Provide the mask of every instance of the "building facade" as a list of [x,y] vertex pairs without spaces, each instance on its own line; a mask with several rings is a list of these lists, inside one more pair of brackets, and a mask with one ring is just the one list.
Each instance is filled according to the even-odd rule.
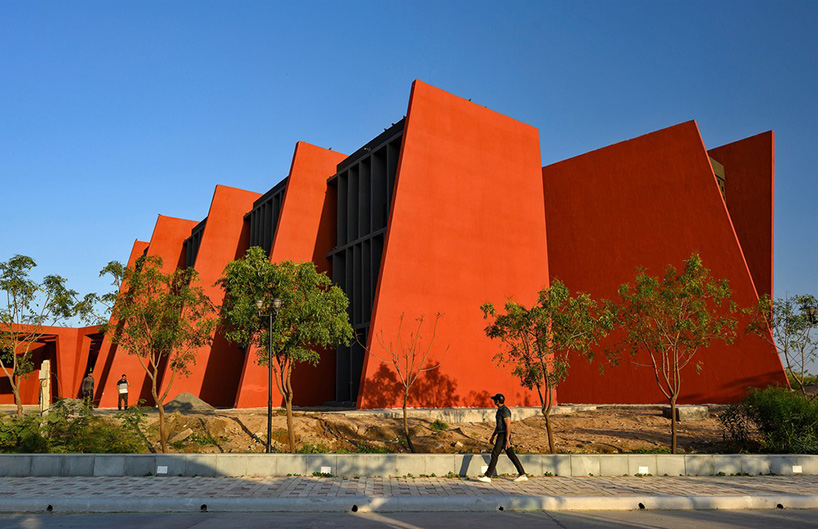
[[[522,388],[506,367],[498,367],[494,359],[500,345],[488,339],[480,306],[488,301],[500,306],[509,299],[529,305],[552,278],[560,278],[571,290],[611,298],[620,284],[633,280],[637,267],[656,274],[698,252],[716,277],[729,279],[737,304],[750,307],[763,294],[773,294],[773,220],[774,134],[770,132],[706,151],[695,123],[688,122],[542,168],[538,129],[423,83],[414,81],[405,116],[349,156],[301,142],[297,143],[288,175],[264,194],[217,185],[206,219],[188,220],[159,216],[150,242],[136,241],[129,262],[146,253],[161,256],[166,268],[194,266],[211,300],[219,306],[222,292],[213,286],[230,260],[242,257],[250,246],[261,246],[273,261],[312,261],[349,295],[349,317],[357,337],[351,346],[323,352],[319,366],[298,366],[294,373],[295,405],[314,406],[331,403],[371,408],[398,406],[401,387],[383,345],[402,337],[423,316],[425,340],[431,340],[432,324],[440,314],[429,361],[440,366],[425,372],[413,388],[412,406],[487,406],[490,395],[502,391],[514,405],[538,405],[537,393]],[[686,378],[679,402],[736,402],[751,386],[786,385],[786,378],[775,349],[759,337],[741,334],[733,346],[715,345],[700,353],[703,370]],[[257,354],[228,343],[217,330],[212,346],[200,350],[190,377],[176,380],[170,396],[189,391],[216,406],[256,407],[266,405],[267,370],[256,363]],[[557,396],[564,403],[662,403],[652,372],[626,364],[599,372],[598,366],[575,360]],[[104,339],[89,365],[98,376],[96,397],[103,407],[116,404],[115,382],[123,372],[131,378],[131,391],[150,401],[147,381],[137,361]]]

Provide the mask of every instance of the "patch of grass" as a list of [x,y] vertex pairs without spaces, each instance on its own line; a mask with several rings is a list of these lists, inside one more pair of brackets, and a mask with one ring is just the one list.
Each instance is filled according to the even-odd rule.
[[372,445],[364,443],[356,446],[356,453],[394,453],[394,451],[388,447]]
[[200,435],[195,433],[191,435],[185,440],[189,443],[194,444],[200,446],[217,445],[217,441],[207,434],[202,434]]
[[330,473],[326,473],[318,471],[315,471],[311,474],[315,477],[323,477],[330,478],[334,476]]
[[435,431],[441,431],[448,430],[449,426],[448,424],[440,420],[435,420],[435,421],[431,423],[430,428]]
[[656,447],[654,448],[641,448],[621,453],[625,454],[671,454],[671,449],[667,447]]
[[329,453],[330,449],[326,446],[320,443],[305,443],[301,445],[297,451],[299,453]]

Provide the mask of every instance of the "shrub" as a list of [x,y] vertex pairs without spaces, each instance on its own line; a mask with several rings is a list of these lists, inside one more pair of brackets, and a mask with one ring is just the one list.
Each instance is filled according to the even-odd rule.
[[450,426],[448,424],[440,420],[435,420],[430,426],[432,430],[439,431],[447,430]]
[[390,449],[389,447],[372,445],[365,443],[356,446],[356,453],[394,453],[394,450]]
[[749,416],[747,406],[745,403],[729,405],[718,417],[723,429],[723,440],[732,442],[736,451],[740,452],[749,451],[754,452],[760,450],[761,444],[758,429]]
[[729,408],[719,416],[720,421],[725,429],[725,437],[728,437],[740,447],[745,449],[758,443],[762,451],[773,453],[789,453],[818,454],[818,401],[811,402],[803,396],[783,388],[769,387],[762,390],[753,390],[738,404]]
[[40,427],[40,421],[38,416],[29,414],[19,418],[15,417],[7,417],[0,419],[0,452],[7,453],[41,453],[48,452],[48,440],[43,434]]
[[330,449],[324,445],[320,443],[305,443],[299,448],[298,453],[329,453]]
[[34,413],[19,417],[0,419],[0,451],[5,452],[30,453],[130,453],[142,451],[145,445],[119,422],[108,418],[92,415],[90,409],[71,401],[58,401],[44,418]]

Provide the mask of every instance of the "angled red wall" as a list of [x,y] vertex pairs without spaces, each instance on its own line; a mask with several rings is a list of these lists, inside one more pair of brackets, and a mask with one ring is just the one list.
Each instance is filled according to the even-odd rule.
[[[327,271],[329,265],[325,256],[334,245],[335,205],[328,191],[327,179],[335,173],[337,164],[344,159],[346,155],[302,142],[298,142],[295,149],[270,257],[272,262],[291,261],[314,261],[319,271]],[[334,398],[334,351],[323,352],[321,361],[317,367],[298,365],[293,374],[294,401],[296,405],[305,406],[319,405]],[[257,351],[252,349],[246,357],[235,407],[257,407],[267,405],[268,374],[267,367],[257,364]],[[282,399],[274,384],[273,391],[275,405],[281,405]]]
[[[262,195],[258,193],[219,185],[215,189],[194,266],[199,275],[198,283],[216,307],[221,305],[224,291],[214,283],[221,277],[226,265],[236,257],[241,240],[245,214],[252,209],[254,201]],[[180,393],[187,392],[194,394],[213,406],[233,406],[245,355],[238,347],[226,341],[218,332],[211,346],[201,348],[196,355],[195,364],[189,367],[191,374],[187,377],[176,377],[167,399],[172,399]]]
[[774,264],[774,133],[770,131],[710,150],[709,155],[725,167],[725,196],[728,209],[745,257],[759,295],[773,295]]
[[[61,398],[78,398],[80,383],[85,374],[90,344],[90,336],[99,332],[99,327],[95,326],[79,328],[52,326],[44,326],[37,328],[30,327],[42,335],[42,339],[31,346],[30,351],[34,370],[20,380],[20,394],[24,405],[37,405],[39,400],[39,372],[42,362],[47,359],[51,361],[51,383],[52,401]],[[0,372],[0,404],[14,404],[14,398],[4,373]]]
[[[729,279],[737,304],[748,307],[757,301],[755,288],[697,128],[694,122],[688,122],[548,166],[543,169],[551,278],[560,278],[573,291],[585,291],[597,298],[616,299],[617,286],[634,280],[636,267],[644,267],[652,275],[660,275],[669,263],[678,267],[696,250],[715,277]],[[693,365],[683,380],[681,402],[734,402],[744,394],[748,386],[786,383],[781,364],[773,348],[761,339],[740,333],[734,345],[729,347],[719,343],[700,353],[703,369],[698,376]],[[655,403],[665,401],[657,389],[651,368],[635,367],[627,360],[617,368],[607,367],[604,375],[584,360],[574,359],[568,379],[558,390],[561,402],[590,403]],[[636,357],[644,364],[647,358]]]
[[425,315],[427,340],[437,311],[443,313],[436,335],[433,361],[442,361],[440,367],[421,376],[413,390],[412,406],[488,406],[490,395],[503,391],[511,406],[539,404],[536,393],[523,389],[507,367],[497,367],[493,358],[501,345],[486,338],[480,305],[488,301],[500,306],[509,298],[530,305],[541,288],[549,284],[538,130],[532,127],[416,80],[410,98],[387,233],[357,404],[361,408],[399,405],[400,399],[391,365],[379,361],[373,355],[385,357],[375,337],[380,332],[386,340],[395,339],[400,316],[405,313],[404,341],[415,318]]
[[[117,405],[116,382],[123,373],[127,375],[130,382],[129,399],[131,404],[136,403],[137,399],[144,399],[148,405],[153,405],[153,400],[150,394],[150,381],[136,356],[127,354],[123,350],[119,349],[114,352],[109,371],[103,384],[97,383],[102,392],[99,398],[99,407],[113,407]],[[159,215],[147,251],[147,255],[153,255],[161,257],[163,262],[163,272],[168,273],[184,265],[185,255],[183,244],[186,238],[190,236],[192,229],[196,226],[197,221],[176,218]]]
[[[21,400],[24,405],[36,405],[39,401],[39,371],[42,361],[47,359],[51,361],[52,381],[52,393],[56,395],[63,383],[59,376],[59,362],[62,361],[71,364],[77,351],[78,332],[77,328],[42,326],[33,330],[43,335],[40,341],[32,343],[29,349],[30,358],[34,368],[32,372],[18,379],[19,389]],[[14,404],[14,397],[10,383],[4,372],[0,369],[0,404]],[[22,354],[22,348],[18,348],[18,354]],[[30,326],[24,325],[21,329],[26,329]],[[64,349],[64,354],[60,355]]]
[[[62,397],[74,398],[80,395],[81,382],[86,374],[92,342],[92,337],[100,332],[100,327],[95,326],[72,329],[77,332],[71,341],[60,339],[57,343],[56,365],[57,387],[58,394]],[[95,381],[99,381],[98,374],[95,373]]]
[[[113,391],[113,387],[122,373],[111,375],[111,370],[115,356],[117,346],[111,342],[109,335],[106,335],[100,348],[99,354],[94,365],[94,375],[96,379],[95,396],[95,401],[99,402],[106,387],[111,384],[109,391]],[[143,255],[148,250],[149,242],[135,240],[127,262],[127,267],[133,267],[137,259]],[[109,324],[114,323],[109,320]]]

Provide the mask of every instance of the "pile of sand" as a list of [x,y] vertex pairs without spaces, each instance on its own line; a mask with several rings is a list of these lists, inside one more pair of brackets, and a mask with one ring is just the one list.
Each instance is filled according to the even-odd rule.
[[216,408],[190,393],[186,392],[180,394],[174,399],[165,404],[164,407],[165,411],[169,413],[177,412],[190,413],[205,413],[213,411]]

